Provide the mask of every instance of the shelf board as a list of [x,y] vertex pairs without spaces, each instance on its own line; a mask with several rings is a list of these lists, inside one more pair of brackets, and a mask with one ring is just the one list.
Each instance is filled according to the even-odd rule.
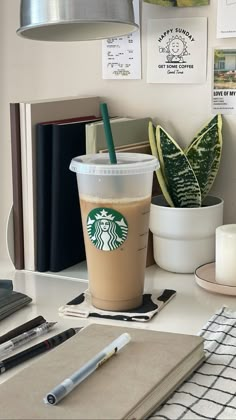
[[[80,262],[82,263],[77,264],[59,272],[50,272],[52,271],[41,272],[35,271],[36,274],[44,276],[44,275],[54,277],[78,281],[87,283],[88,281],[87,265],[86,261]],[[32,271],[26,270],[20,270],[23,272],[31,272],[32,274]]]

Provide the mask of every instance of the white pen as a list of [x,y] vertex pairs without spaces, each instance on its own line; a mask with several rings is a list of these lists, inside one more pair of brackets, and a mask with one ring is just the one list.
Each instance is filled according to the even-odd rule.
[[56,404],[68,394],[80,383],[96,370],[99,367],[113,355],[126,345],[131,339],[130,335],[128,333],[124,333],[113,341],[100,352],[86,363],[85,365],[74,373],[68,378],[67,378],[48,393],[44,399],[44,402],[54,405]]
[[23,333],[0,345],[0,360],[8,354],[10,353],[19,347],[30,341],[36,337],[40,336],[48,332],[56,323],[57,322],[46,322],[36,327]]

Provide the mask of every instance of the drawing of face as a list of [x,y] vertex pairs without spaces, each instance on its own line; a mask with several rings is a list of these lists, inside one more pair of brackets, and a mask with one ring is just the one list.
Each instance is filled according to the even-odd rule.
[[102,230],[103,231],[105,232],[109,230],[110,222],[104,219],[100,221],[100,226]]
[[183,53],[184,47],[183,42],[179,39],[175,39],[171,41],[169,45],[170,53],[173,55],[179,56],[180,55]]

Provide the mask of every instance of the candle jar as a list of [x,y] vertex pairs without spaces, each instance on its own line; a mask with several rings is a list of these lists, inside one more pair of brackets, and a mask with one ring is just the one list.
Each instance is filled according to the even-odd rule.
[[215,272],[215,276],[216,282],[222,284],[232,286],[236,286],[236,224],[226,224],[228,225],[223,225],[216,228],[216,253]]

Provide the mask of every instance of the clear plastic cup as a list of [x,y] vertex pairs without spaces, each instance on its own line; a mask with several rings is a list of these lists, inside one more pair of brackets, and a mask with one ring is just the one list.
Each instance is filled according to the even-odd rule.
[[143,295],[149,225],[150,206],[153,177],[153,172],[158,166],[158,161],[154,156],[150,155],[131,153],[117,153],[117,164],[110,164],[109,154],[100,154],[79,156],[73,159],[70,165],[70,169],[77,174],[77,178],[84,235],[89,281],[89,290],[91,294],[92,303],[95,307],[105,310],[121,311],[133,309],[141,305]]

